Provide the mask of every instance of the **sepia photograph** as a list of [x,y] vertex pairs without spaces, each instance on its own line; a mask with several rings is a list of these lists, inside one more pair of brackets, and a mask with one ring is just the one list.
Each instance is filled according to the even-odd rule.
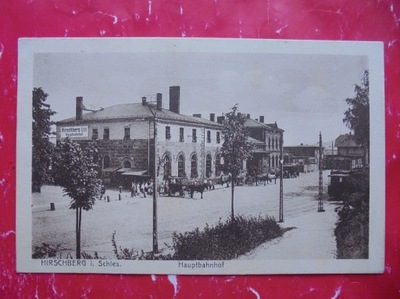
[[291,41],[286,40],[128,38],[124,39],[21,39],[19,43],[17,159],[17,272],[152,274],[268,274],[381,273],[384,267],[385,201],[385,158],[383,45],[376,42]]

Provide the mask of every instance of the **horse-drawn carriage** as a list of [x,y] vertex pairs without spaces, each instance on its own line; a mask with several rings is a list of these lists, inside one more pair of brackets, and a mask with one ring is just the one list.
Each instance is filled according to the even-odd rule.
[[167,192],[168,196],[176,196],[185,197],[185,195],[187,195],[191,197],[189,198],[193,198],[195,192],[199,192],[201,195],[201,199],[203,199],[203,193],[207,188],[208,190],[209,184],[207,183],[203,183],[196,181],[189,181],[189,180],[178,177],[169,177],[166,185],[167,187]]
[[300,171],[299,167],[300,168],[298,164],[285,164],[287,165],[283,165],[283,177],[286,178],[294,178],[299,176]]

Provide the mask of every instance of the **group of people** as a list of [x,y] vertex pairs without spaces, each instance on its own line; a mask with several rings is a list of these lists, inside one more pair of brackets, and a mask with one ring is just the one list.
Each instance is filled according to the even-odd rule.
[[[149,195],[153,195],[154,186],[153,182],[154,181],[150,180],[148,181],[136,182],[132,182],[131,185],[131,197],[138,196],[142,194],[145,198]],[[157,185],[157,190],[158,194],[167,195],[169,195],[170,188],[170,184],[176,184],[177,182],[173,180],[165,180],[163,181]],[[215,188],[213,181],[211,179],[209,180],[205,179],[203,183],[203,184],[207,185],[204,187],[208,190],[214,190]],[[192,184],[201,183],[196,181],[197,182],[191,182]]]
[[[131,183],[130,189],[131,197],[141,196],[142,195],[145,199],[148,195],[152,195],[154,190],[154,185],[152,180],[145,180],[143,181],[135,181]],[[170,184],[182,183],[175,180],[164,180],[159,184],[157,186],[157,190],[158,194],[163,195],[169,195],[170,188]],[[206,190],[215,190],[214,182],[210,179],[205,179],[203,183],[196,181],[185,182],[189,185],[203,185]],[[99,198],[100,200],[105,197],[106,189],[105,185],[102,184]],[[121,184],[118,188],[119,193],[121,194],[124,188]]]
[[133,182],[132,181],[131,188],[131,197],[137,196],[141,194],[143,194],[143,197],[147,198],[147,195],[152,195],[153,193],[153,188],[154,188],[152,180],[147,180],[149,181]]

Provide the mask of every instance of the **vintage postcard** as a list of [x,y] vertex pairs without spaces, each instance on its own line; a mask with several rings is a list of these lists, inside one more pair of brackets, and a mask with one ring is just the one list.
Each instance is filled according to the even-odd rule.
[[132,38],[98,39],[23,39],[19,40],[17,154],[17,272],[156,274],[219,274],[382,273],[384,268],[385,204],[385,160],[383,44],[379,42],[301,41],[279,40]]

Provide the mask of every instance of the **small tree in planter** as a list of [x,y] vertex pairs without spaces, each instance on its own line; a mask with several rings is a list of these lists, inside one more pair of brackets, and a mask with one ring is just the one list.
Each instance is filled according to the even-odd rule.
[[86,211],[91,210],[95,202],[95,198],[100,195],[101,185],[101,181],[98,177],[98,162],[97,164],[98,152],[94,142],[90,142],[83,150],[78,143],[74,142],[67,138],[67,139],[58,142],[55,149],[53,164],[55,182],[62,187],[65,194],[72,198],[70,205],[70,209],[76,210],[76,258],[81,259],[81,234],[82,212],[84,209]]
[[223,158],[223,165],[221,165],[223,172],[231,174],[231,219],[234,220],[234,189],[237,177],[242,169],[243,161],[245,161],[252,156],[252,151],[253,147],[252,143],[248,141],[248,133],[244,125],[245,119],[239,114],[237,105],[235,105],[229,113],[225,114],[225,120],[223,124],[223,142],[221,150],[221,155]]

